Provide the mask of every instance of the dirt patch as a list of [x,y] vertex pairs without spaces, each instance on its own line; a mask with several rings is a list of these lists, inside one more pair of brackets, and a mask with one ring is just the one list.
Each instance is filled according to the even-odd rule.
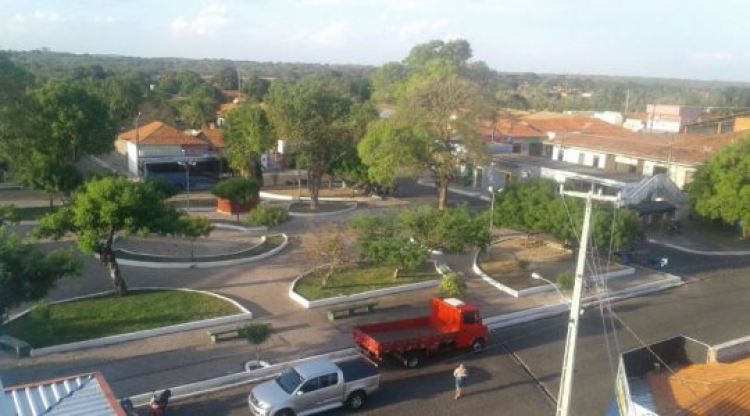
[[[335,188],[321,188],[319,192],[319,197],[329,197],[344,198],[365,196],[364,191],[350,188],[333,187]],[[309,197],[309,192],[306,187],[302,187],[301,190],[296,187],[264,187],[262,191],[271,193],[296,197],[298,196],[305,197]]]
[[536,239],[517,238],[502,241],[492,245],[488,250],[481,254],[478,260],[480,268],[494,279],[501,283],[516,289],[522,289],[537,286],[544,283],[530,278],[531,272],[537,272],[553,281],[561,273],[574,271],[574,260],[571,250],[562,249],[558,244],[549,244],[546,240]]

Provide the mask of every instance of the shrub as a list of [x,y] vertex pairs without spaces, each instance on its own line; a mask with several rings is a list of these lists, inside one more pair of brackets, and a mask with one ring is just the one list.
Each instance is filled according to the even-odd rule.
[[574,284],[575,278],[573,274],[569,272],[562,272],[557,275],[555,280],[557,285],[560,289],[564,289],[568,290],[573,288]]
[[250,323],[238,329],[238,333],[239,337],[245,339],[256,347],[256,361],[259,360],[260,345],[268,339],[272,331],[271,325],[264,323]]
[[165,180],[161,179],[157,179],[153,180],[149,180],[148,183],[158,192],[163,195],[165,199],[172,197],[178,194],[179,190],[177,186]]
[[261,205],[251,212],[248,216],[246,221],[249,226],[260,226],[273,227],[288,221],[290,217],[286,209],[279,207]]
[[245,204],[251,202],[259,197],[260,185],[254,180],[239,177],[235,177],[220,182],[212,189],[212,193],[216,196],[220,198],[226,199],[235,204]]
[[526,270],[529,264],[529,261],[522,259],[520,259],[516,261],[516,264],[520,270]]
[[450,273],[445,276],[442,280],[440,284],[439,289],[441,296],[446,297],[451,297],[460,298],[464,297],[466,290],[466,285],[462,278],[458,274],[454,273]]

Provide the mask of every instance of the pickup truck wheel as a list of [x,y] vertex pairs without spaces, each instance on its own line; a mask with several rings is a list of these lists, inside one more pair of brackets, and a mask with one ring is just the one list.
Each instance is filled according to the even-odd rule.
[[480,340],[482,339],[477,339],[471,344],[471,348],[473,352],[481,352],[484,348],[484,341]]
[[294,412],[292,410],[288,409],[284,409],[280,411],[275,413],[274,416],[295,416]]
[[346,405],[349,409],[356,410],[360,409],[364,404],[366,400],[366,393],[362,391],[356,391],[351,393],[346,401]]
[[406,357],[404,362],[406,367],[412,369],[416,368],[420,365],[420,360],[419,355],[415,353],[416,354],[411,354]]

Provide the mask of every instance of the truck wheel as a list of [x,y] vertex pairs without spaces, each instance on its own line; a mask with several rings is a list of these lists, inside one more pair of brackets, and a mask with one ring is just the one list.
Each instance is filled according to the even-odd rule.
[[415,354],[411,354],[406,357],[404,363],[407,368],[409,368],[413,369],[418,367],[420,363],[420,359],[418,354],[414,353]]
[[346,405],[349,409],[356,410],[360,409],[365,403],[367,395],[364,391],[359,390],[354,392],[350,394],[346,402]]
[[480,339],[476,339],[471,345],[471,348],[473,352],[481,352],[484,348],[484,341]]
[[294,412],[292,410],[288,409],[284,409],[275,413],[274,416],[295,416]]

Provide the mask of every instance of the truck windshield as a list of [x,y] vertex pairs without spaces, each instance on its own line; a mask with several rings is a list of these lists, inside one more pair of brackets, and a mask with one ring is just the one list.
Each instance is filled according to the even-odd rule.
[[289,368],[282,373],[276,380],[280,387],[288,394],[292,394],[295,390],[302,382],[302,378],[293,368]]

